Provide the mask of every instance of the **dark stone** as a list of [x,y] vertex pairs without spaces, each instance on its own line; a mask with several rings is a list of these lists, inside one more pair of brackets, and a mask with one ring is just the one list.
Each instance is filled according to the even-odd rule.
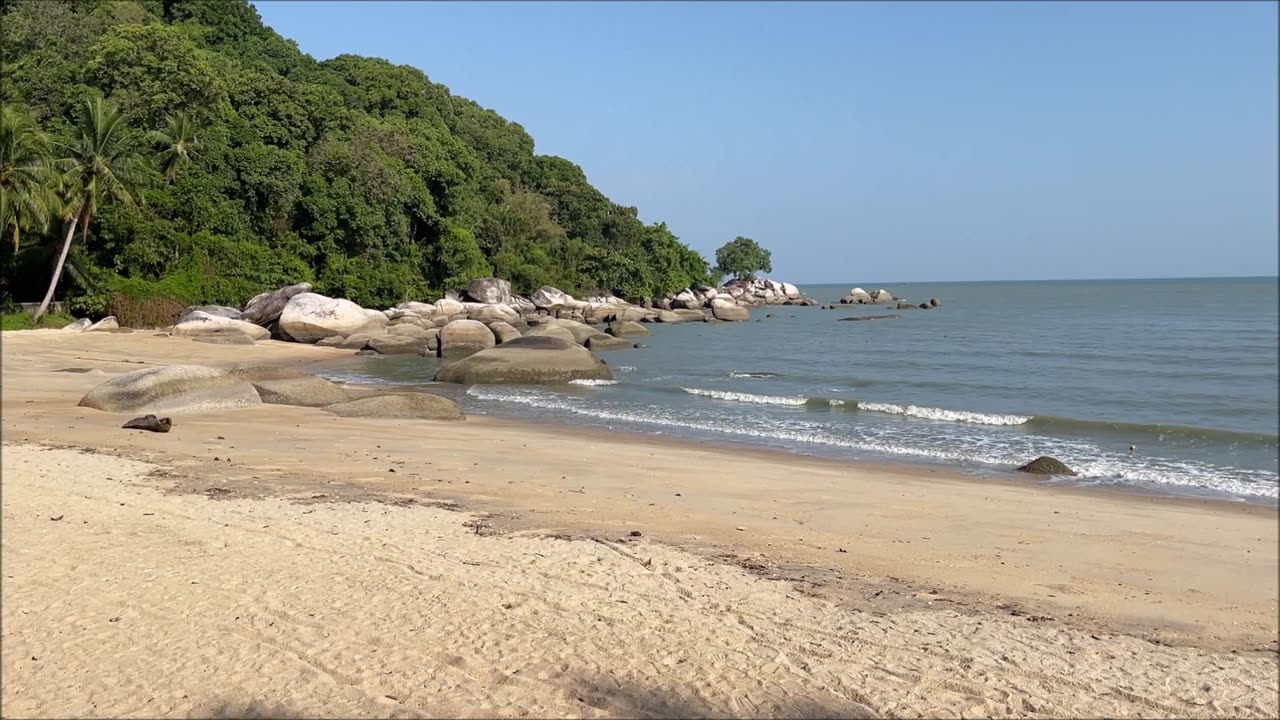
[[1016,469],[1019,471],[1033,474],[1046,475],[1053,475],[1076,476],[1078,474],[1064,463],[1057,459],[1049,456],[1042,456]]
[[928,302],[929,305],[934,308],[941,307],[941,302],[935,298],[930,298]]
[[125,423],[121,428],[130,429],[138,429],[161,433],[165,433],[169,432],[172,426],[172,421],[169,417],[159,418],[154,414],[149,414],[144,416],[132,419]]
[[885,320],[900,319],[899,315],[889,314],[891,315],[877,315],[859,316],[839,318],[840,321],[857,321],[880,320]]
[[[278,320],[285,306],[293,296],[312,290],[311,283],[300,283],[257,296],[249,301],[242,310],[239,319],[257,324],[264,327],[269,327]],[[290,340],[286,337],[281,339]]]

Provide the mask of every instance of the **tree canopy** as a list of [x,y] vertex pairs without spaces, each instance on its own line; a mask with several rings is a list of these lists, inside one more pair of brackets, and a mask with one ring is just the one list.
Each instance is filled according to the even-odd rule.
[[[66,157],[57,150],[78,144],[86,99],[102,95],[119,111],[118,154],[157,161],[140,166],[135,202],[94,202],[93,222],[82,221],[61,289],[82,312],[105,312],[120,293],[164,296],[184,302],[237,304],[270,287],[310,280],[318,291],[379,308],[463,286],[470,279],[497,273],[523,293],[548,283],[579,294],[605,289],[635,300],[707,282],[708,264],[661,223],[642,223],[635,208],[615,203],[591,185],[580,167],[562,158],[535,154],[534,141],[522,127],[432,81],[419,69],[350,54],[319,62],[262,24],[256,10],[243,0],[3,0],[0,4],[0,96],[17,158]],[[39,212],[29,173],[0,183],[0,187],[25,187],[21,208],[6,189],[3,210],[7,242],[0,246],[0,299],[28,301],[43,294],[72,217]]]
[[737,278],[750,278],[757,272],[771,272],[771,253],[750,238],[739,236],[716,250],[716,268],[720,275],[731,275]]

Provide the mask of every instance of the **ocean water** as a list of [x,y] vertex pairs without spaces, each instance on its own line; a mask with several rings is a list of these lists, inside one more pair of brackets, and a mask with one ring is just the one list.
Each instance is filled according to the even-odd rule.
[[[751,323],[651,325],[646,348],[603,353],[615,380],[557,388],[501,386],[435,387],[463,402],[467,413],[529,418],[685,438],[742,443],[830,457],[946,466],[981,475],[1001,475],[1038,455],[1056,456],[1081,473],[1072,483],[1127,486],[1159,492],[1276,504],[1278,492],[1278,299],[1276,278],[916,284],[882,284],[897,295],[918,303],[936,296],[943,306],[934,310],[895,310],[885,306],[779,307],[755,309]],[[437,360],[408,356],[347,359],[324,368],[322,375],[350,381],[418,385],[430,382]],[[824,303],[837,301],[851,285],[802,286],[802,292]],[[844,322],[842,316],[897,314],[896,320]],[[858,283],[869,290],[883,285]]]

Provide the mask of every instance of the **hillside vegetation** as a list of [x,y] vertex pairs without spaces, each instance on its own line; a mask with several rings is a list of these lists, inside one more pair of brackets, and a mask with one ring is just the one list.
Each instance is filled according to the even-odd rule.
[[[635,208],[613,202],[590,184],[579,166],[563,158],[535,154],[533,138],[520,126],[432,81],[419,69],[350,54],[319,62],[265,26],[252,6],[239,0],[0,0],[0,99],[11,123],[30,120],[42,155],[55,162],[74,141],[94,98],[105,97],[123,116],[114,139],[128,158],[134,203],[102,195],[90,217],[79,214],[87,194],[67,192],[64,166],[49,173],[53,187],[38,199],[13,179],[5,184],[6,210],[1,289],[5,301],[34,301],[43,296],[72,218],[80,218],[58,295],[70,297],[77,312],[106,313],[116,304],[162,298],[169,302],[237,304],[265,289],[310,280],[318,292],[377,308],[434,296],[481,276],[502,276],[523,294],[547,283],[580,294],[604,289],[634,300],[708,282],[708,263],[662,224],[642,224]],[[186,146],[171,133],[191,132]]]

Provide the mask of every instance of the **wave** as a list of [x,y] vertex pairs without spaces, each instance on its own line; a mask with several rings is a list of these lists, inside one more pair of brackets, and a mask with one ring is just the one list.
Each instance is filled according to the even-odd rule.
[[1123,435],[1153,438],[1160,442],[1181,440],[1226,443],[1245,445],[1275,446],[1280,444],[1280,436],[1272,434],[1166,424],[1142,424],[1080,419],[1055,416],[1033,416],[1027,426],[1048,430],[1071,431],[1082,433],[1105,431]]
[[683,387],[680,389],[689,394],[723,400],[759,404],[797,406],[804,405],[809,402],[810,398],[799,396],[772,396],[730,391],[710,390]]
[[1025,424],[1033,418],[1027,416],[1004,414],[991,414],[967,411],[961,411],[911,405],[900,405],[876,402],[857,402],[857,410],[868,411],[945,421],[1004,426]]
[[779,377],[780,374],[768,372],[752,372],[732,371],[727,375],[731,378],[740,379],[756,379],[775,378]]
[[619,381],[615,380],[595,379],[574,379],[568,383],[572,385],[585,386],[603,386],[616,385]]

